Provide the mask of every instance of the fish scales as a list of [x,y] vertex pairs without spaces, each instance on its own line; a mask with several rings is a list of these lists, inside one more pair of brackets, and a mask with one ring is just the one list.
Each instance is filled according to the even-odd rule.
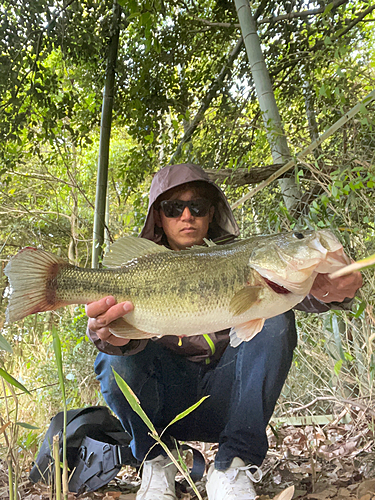
[[[223,305],[229,303],[232,294],[244,286],[249,270],[247,263],[248,257],[241,252],[242,259],[234,266],[227,266],[228,256],[238,252],[233,252],[230,247],[229,252],[223,251],[219,253],[209,249],[198,254],[190,254],[181,252],[160,254],[153,256],[146,256],[126,264],[119,269],[85,269],[67,266],[62,268],[55,280],[56,292],[56,298],[60,301],[70,300],[79,301],[83,298],[89,301],[97,300],[105,295],[111,294],[119,301],[129,300],[138,301],[140,308],[147,300],[147,307],[167,307],[172,301],[174,311],[190,313],[192,307],[202,306],[203,301],[210,304],[213,297],[220,297],[221,301],[212,306]],[[187,269],[189,273],[189,283],[181,279],[186,277]]]
[[201,247],[175,252],[147,240],[126,237],[114,243],[104,262],[110,269],[83,269],[68,264],[61,258],[38,249],[24,248],[6,266],[5,273],[9,278],[12,292],[7,310],[7,321],[15,321],[36,312],[56,309],[65,305],[75,303],[87,303],[111,294],[119,301],[130,300],[134,305],[134,310],[124,316],[124,320],[110,325],[113,335],[129,338],[143,338],[166,335],[194,335],[232,328],[233,345],[238,345],[238,338],[248,340],[261,330],[265,319],[289,310],[308,294],[317,273],[333,272],[348,263],[340,243],[330,231],[323,230],[252,237],[229,245]]

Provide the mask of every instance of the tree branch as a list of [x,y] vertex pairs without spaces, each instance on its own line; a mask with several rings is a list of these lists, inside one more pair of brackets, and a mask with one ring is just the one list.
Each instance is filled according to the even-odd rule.
[[261,167],[254,167],[249,170],[245,168],[240,168],[235,170],[231,169],[222,169],[218,170],[206,169],[205,171],[208,175],[211,181],[217,182],[219,184],[226,184],[232,186],[238,187],[240,186],[256,184],[266,179],[284,165],[282,164],[274,164]]
[[370,13],[375,9],[375,5],[371,6],[367,9],[359,13],[357,18],[352,21],[348,25],[343,31],[338,34],[336,38],[342,37],[343,36],[351,30],[354,26],[360,22]]
[[293,167],[303,158],[312,152],[328,138],[332,135],[350,119],[356,115],[363,107],[375,100],[375,90],[374,90],[338,120],[317,139],[314,141],[294,158],[289,161],[282,167],[274,173],[266,180],[262,182],[232,205],[232,209],[236,208],[250,198],[259,191],[271,183]]
[[[324,12],[326,8],[326,6],[315,9],[307,10],[299,12],[292,12],[275,17],[270,17],[257,20],[258,25],[270,23],[275,23],[286,20],[290,20],[296,18],[303,18],[320,14]],[[194,20],[198,21],[208,26],[213,27],[236,28],[240,28],[240,24],[236,23],[226,23],[212,22],[208,20],[197,17],[194,17]],[[333,9],[334,9],[343,4],[346,3],[346,0],[334,0],[332,3],[334,4]]]
[[243,46],[243,40],[241,36],[234,48],[230,53],[226,62],[222,68],[219,74],[212,84],[209,90],[205,96],[199,109],[179,143],[168,164],[173,164],[173,161],[180,155],[183,146],[192,136],[210,105],[224,81],[226,77],[230,72],[234,61],[237,57]]

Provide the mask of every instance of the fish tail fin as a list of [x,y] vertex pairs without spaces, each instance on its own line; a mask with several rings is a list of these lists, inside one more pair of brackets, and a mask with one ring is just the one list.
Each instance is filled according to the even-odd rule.
[[67,304],[56,300],[56,289],[53,285],[53,281],[60,269],[62,265],[69,265],[62,259],[54,255],[43,250],[30,247],[25,247],[16,254],[5,267],[4,272],[10,281],[11,293],[6,313],[6,322],[13,322],[22,319],[27,316],[39,312],[53,310]]

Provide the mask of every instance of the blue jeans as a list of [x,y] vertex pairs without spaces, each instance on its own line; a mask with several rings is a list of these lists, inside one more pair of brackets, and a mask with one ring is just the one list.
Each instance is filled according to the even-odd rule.
[[[102,393],[108,405],[117,416],[132,437],[131,448],[135,457],[141,462],[155,441],[149,434],[148,428],[132,409],[118,387],[113,375],[112,368],[127,382],[139,399],[142,407],[158,431],[162,431],[173,418],[204,396],[210,395],[200,406],[189,415],[169,428],[167,433],[178,440],[191,440],[220,443],[214,466],[221,471],[227,469],[235,456],[247,462],[260,466],[268,451],[266,428],[288,373],[297,341],[294,313],[290,311],[266,321],[263,330],[249,342],[244,342],[236,348],[228,346],[219,362],[215,366],[192,362],[156,342],[150,341],[144,350],[132,356],[115,356],[99,353],[95,362],[95,371],[100,382]],[[161,453],[161,447],[154,447],[147,458],[152,459]]]

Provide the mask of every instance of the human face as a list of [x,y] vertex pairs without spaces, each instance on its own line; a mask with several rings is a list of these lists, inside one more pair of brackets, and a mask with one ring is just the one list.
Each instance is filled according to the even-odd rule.
[[[203,238],[207,237],[210,222],[212,221],[214,211],[214,207],[211,207],[208,214],[203,217],[193,217],[188,207],[185,207],[183,213],[178,218],[167,218],[161,209],[155,214],[158,225],[162,227],[167,238],[170,246],[173,250],[180,250],[185,249],[194,245],[199,245],[203,244]],[[170,200],[176,200],[189,201],[201,198],[202,196],[198,194],[195,190],[190,188],[185,190],[178,190],[172,193],[168,198]]]

